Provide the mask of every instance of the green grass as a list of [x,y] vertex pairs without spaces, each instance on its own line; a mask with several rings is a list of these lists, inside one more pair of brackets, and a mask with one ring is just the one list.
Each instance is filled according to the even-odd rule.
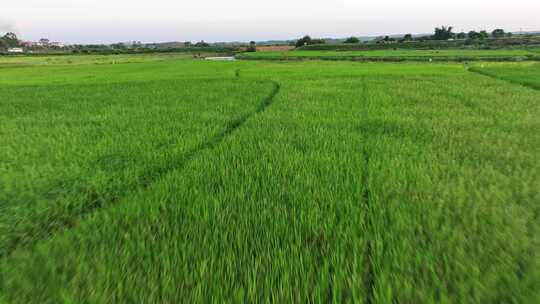
[[[511,303],[534,303],[540,300],[539,242],[540,184],[539,92],[509,81],[469,72],[460,64],[445,64],[318,62],[199,62],[188,59],[115,65],[40,66],[4,69],[0,76],[1,140],[0,161],[0,202],[1,210],[0,302],[299,302],[418,303],[430,302]],[[515,65],[495,65],[501,74]]]
[[474,65],[471,69],[471,71],[488,76],[508,81],[516,84],[520,84],[531,88],[540,90],[540,63],[524,63],[502,64],[495,64],[491,63],[491,64]]
[[91,64],[111,64],[134,63],[169,60],[173,59],[192,58],[194,54],[178,53],[166,53],[162,54],[148,54],[126,55],[81,55],[59,56],[61,55],[51,56],[0,56],[0,68],[29,66],[44,65],[68,65]]
[[538,54],[529,50],[509,49],[503,49],[501,50],[382,50],[360,51],[302,51],[302,50],[286,52],[265,52],[245,53],[240,55],[239,58],[246,59],[328,59],[337,60],[341,59],[362,60],[387,60],[391,61],[402,60],[415,60],[424,61],[429,59],[443,61],[484,60],[490,59],[493,60],[513,60],[519,58],[527,58],[532,59],[536,58]]

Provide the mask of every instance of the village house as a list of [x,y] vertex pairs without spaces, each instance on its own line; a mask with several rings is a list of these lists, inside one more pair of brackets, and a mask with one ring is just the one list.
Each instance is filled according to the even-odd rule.
[[63,48],[64,46],[65,45],[61,42],[51,42],[47,45],[50,47],[52,47]]
[[29,48],[35,46],[36,44],[35,42],[29,41],[21,41],[20,44],[20,46]]
[[24,53],[24,49],[22,48],[9,48],[8,51],[8,53]]

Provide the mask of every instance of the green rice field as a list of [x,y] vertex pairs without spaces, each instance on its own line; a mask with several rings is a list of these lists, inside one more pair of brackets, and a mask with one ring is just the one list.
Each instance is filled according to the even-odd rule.
[[439,61],[493,60],[498,61],[511,61],[527,59],[530,60],[540,60],[540,56],[536,49],[509,49],[487,50],[463,49],[429,50],[412,50],[402,49],[400,50],[379,50],[357,51],[324,51],[298,50],[287,52],[265,52],[243,53],[237,57],[243,59],[312,59],[341,60],[345,59],[354,60],[393,61],[403,61],[407,60],[424,61],[428,60]]
[[540,73],[537,72],[540,68],[540,63],[528,62],[530,63],[511,64],[507,63],[503,64],[495,63],[489,63],[477,64],[469,70],[488,76],[511,82],[515,84],[526,86],[531,87],[529,88],[540,90]]
[[150,62],[177,59],[192,59],[194,54],[186,53],[157,53],[155,54],[141,54],[119,55],[90,55],[76,56],[60,55],[48,56],[44,55],[24,56],[0,56],[0,68],[17,67],[43,65],[70,65],[93,64],[111,64],[134,63]]
[[[380,63],[336,61],[251,61],[211,62],[180,56],[122,56],[34,58],[0,59],[0,303],[238,303],[242,302],[309,303],[540,303],[540,64],[532,62],[512,63]],[[522,57],[523,51],[504,51]]]

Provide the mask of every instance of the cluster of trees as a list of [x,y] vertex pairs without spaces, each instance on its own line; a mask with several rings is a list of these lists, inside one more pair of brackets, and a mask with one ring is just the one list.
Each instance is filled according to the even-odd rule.
[[[453,26],[443,26],[435,28],[434,35],[427,37],[422,37],[418,39],[423,40],[445,40],[458,39],[481,40],[490,38],[497,38],[512,37],[512,32],[506,32],[502,29],[496,29],[489,33],[484,30],[478,32],[476,31],[471,31],[467,33],[463,32],[457,33],[453,33]],[[407,34],[400,38],[393,38],[389,36],[379,37],[381,38],[376,39],[376,43],[388,43],[401,42],[414,41],[415,39],[412,34]],[[343,42],[349,44],[355,44],[360,43],[360,40],[356,37],[349,37]],[[299,40],[300,43],[297,43],[297,47],[300,46],[305,45],[303,40]],[[307,43],[310,44],[315,44],[313,43]]]
[[[388,36],[381,37],[383,38],[378,38],[376,39],[376,43],[393,43],[397,41],[396,39],[391,37],[387,35]],[[412,38],[412,36],[411,34],[407,34],[407,35],[411,35]]]
[[453,32],[453,28],[452,26],[446,27],[447,26],[442,26],[439,28],[435,28],[435,32],[433,36],[431,37],[435,40],[444,40],[453,39],[455,34]]
[[256,42],[254,41],[250,41],[249,45],[246,50],[248,52],[256,52]]
[[[396,39],[389,36],[385,36],[377,39],[376,40],[377,43],[389,43],[399,41],[397,42],[413,41],[414,39],[412,35],[413,34],[405,34],[403,38],[399,39]],[[348,37],[344,42],[344,43],[349,44],[355,44],[360,43],[360,39],[356,37]]]
[[206,41],[202,40],[201,41],[194,44],[195,47],[210,47],[210,44],[205,42]]
[[344,43],[349,44],[355,44],[360,42],[360,40],[356,37],[351,37],[347,38],[344,42]]
[[2,36],[0,38],[0,49],[4,49],[4,50],[9,48],[18,47],[20,46],[20,42],[15,33],[11,32],[9,32]]
[[307,35],[303,37],[299,39],[298,39],[295,45],[297,47],[305,46],[306,45],[320,44],[324,44],[327,42],[323,39],[313,39],[308,35]]
[[[490,38],[497,38],[512,37],[512,32],[507,32],[503,29],[496,29],[489,33],[484,30],[478,32],[476,31],[471,31],[467,33],[463,32],[457,33],[453,32],[454,28],[451,26],[436,27],[432,36],[419,37],[418,40],[422,41],[429,40],[448,40],[455,39],[466,40],[464,39],[473,40],[482,40]],[[412,34],[407,34],[400,38],[393,38],[389,36],[380,37],[376,39],[375,43],[390,43],[414,41],[415,39]],[[295,46],[299,47],[307,45],[320,44],[325,44],[325,40],[321,39],[313,39],[308,35],[296,40]],[[361,42],[359,38],[353,36],[345,39],[344,44],[357,44]]]
[[480,40],[487,39],[491,37],[494,38],[498,38],[511,37],[513,33],[509,32],[505,32],[504,29],[496,29],[489,33],[487,31],[483,30],[479,32],[475,31],[470,31],[467,33],[464,32],[456,33],[453,32],[453,27],[449,26],[443,26],[439,28],[435,28],[435,34],[431,38],[434,40],[464,39],[476,40]]

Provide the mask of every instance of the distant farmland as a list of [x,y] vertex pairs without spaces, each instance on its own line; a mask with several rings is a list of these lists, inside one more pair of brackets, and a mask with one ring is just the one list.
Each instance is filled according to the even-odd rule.
[[[505,63],[365,63],[341,61],[254,61],[214,62],[192,59],[190,54],[164,55],[0,57],[0,293],[0,303],[125,303],[275,302],[434,303],[537,303],[540,298],[540,157],[540,64],[535,62]],[[374,51],[368,56],[457,57],[529,57],[532,53],[526,50],[446,51]],[[273,57],[282,53],[251,53],[242,56]],[[311,56],[326,56],[326,51],[310,51]],[[287,52],[287,56],[303,56],[305,51]],[[333,52],[332,56],[365,55]]]
[[296,47],[292,46],[284,45],[279,45],[277,46],[257,46],[257,52],[281,52],[290,51],[294,49]]
[[268,52],[244,53],[237,56],[241,59],[285,60],[315,59],[316,60],[347,60],[370,61],[470,61],[486,60],[497,61],[514,61],[531,60],[540,61],[540,55],[536,49],[510,49],[488,50],[455,50],[451,49],[439,50],[418,50],[398,49],[396,50],[378,50],[356,51],[332,51],[298,50],[287,52]]

